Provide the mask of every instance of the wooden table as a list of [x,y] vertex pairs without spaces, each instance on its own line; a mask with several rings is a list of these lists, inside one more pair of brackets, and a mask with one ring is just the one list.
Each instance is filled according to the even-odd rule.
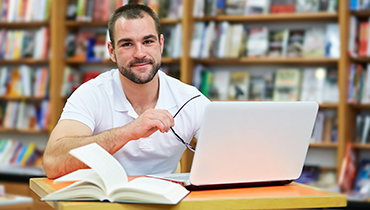
[[[53,208],[61,210],[108,209],[141,209],[190,209],[194,210],[199,209],[278,209],[301,208],[316,208],[339,207],[344,207],[347,203],[346,196],[341,194],[326,191],[316,188],[296,183],[283,186],[257,187],[228,189],[213,190],[197,191],[193,191],[188,195],[177,205],[138,204],[126,204],[103,202],[84,202],[80,201],[66,202],[48,202]],[[40,178],[32,178],[30,181],[30,187],[38,196],[43,197],[52,192],[65,186],[60,184],[53,184],[52,180]]]

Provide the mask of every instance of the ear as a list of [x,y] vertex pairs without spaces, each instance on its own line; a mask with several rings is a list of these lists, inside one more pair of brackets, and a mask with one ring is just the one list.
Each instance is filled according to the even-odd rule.
[[162,33],[160,36],[160,43],[161,51],[161,55],[163,53],[164,41],[164,37]]
[[108,51],[111,59],[115,64],[117,62],[115,57],[113,45],[112,44],[110,40],[107,44]]

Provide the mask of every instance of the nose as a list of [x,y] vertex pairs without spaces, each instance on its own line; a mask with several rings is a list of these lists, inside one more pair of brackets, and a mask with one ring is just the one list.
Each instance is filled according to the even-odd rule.
[[136,58],[141,59],[145,57],[145,53],[142,45],[136,45],[134,55],[132,55]]

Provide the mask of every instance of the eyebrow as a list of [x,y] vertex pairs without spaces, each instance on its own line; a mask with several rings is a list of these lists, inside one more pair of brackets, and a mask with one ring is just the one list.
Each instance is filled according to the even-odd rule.
[[[129,38],[123,38],[117,41],[117,45],[118,45],[122,42],[129,42],[133,40]],[[151,35],[147,35],[143,37],[144,40],[149,39],[153,39],[157,40],[157,36],[150,34]]]

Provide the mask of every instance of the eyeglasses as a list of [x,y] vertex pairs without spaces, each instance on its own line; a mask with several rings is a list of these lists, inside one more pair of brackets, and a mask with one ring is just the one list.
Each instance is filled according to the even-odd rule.
[[[184,144],[186,147],[187,148],[193,152],[195,152],[195,148],[194,148],[189,144],[182,139],[174,130],[171,126],[170,129],[174,134],[176,136],[177,140]],[[180,111],[181,111],[184,106],[192,100],[196,98],[201,96],[202,95],[197,95],[191,98],[183,104],[180,108],[175,114],[173,117],[174,119]]]

